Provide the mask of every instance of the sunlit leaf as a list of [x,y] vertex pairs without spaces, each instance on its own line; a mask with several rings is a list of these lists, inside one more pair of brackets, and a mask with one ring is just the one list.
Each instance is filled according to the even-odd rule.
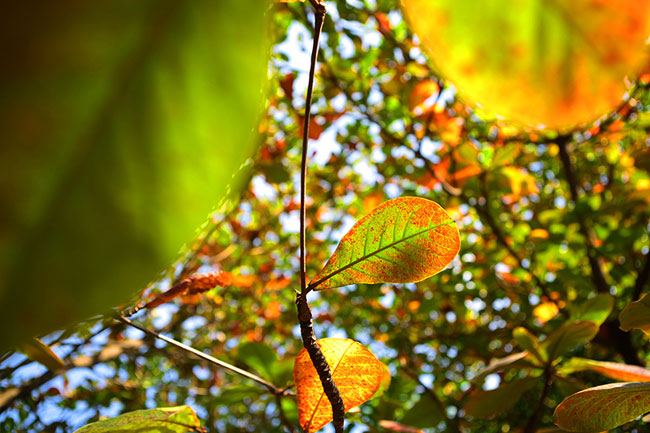
[[183,280],[144,305],[144,308],[153,308],[163,304],[169,302],[179,296],[188,295],[192,295],[201,293],[216,287],[223,287],[233,283],[233,277],[230,273],[222,271],[196,274]]
[[479,391],[471,394],[466,403],[464,409],[467,415],[475,418],[484,419],[493,417],[510,409],[522,397],[524,393],[532,388],[537,384],[541,382],[542,377],[530,377],[503,384],[494,390],[486,391]]
[[190,406],[178,406],[177,407],[161,408],[135,411],[123,414],[117,417],[104,420],[89,424],[76,431],[75,433],[108,433],[112,432],[127,433],[147,432],[150,433],[185,433],[189,431],[201,431],[200,421]]
[[453,219],[436,203],[426,199],[414,197],[404,197],[387,201],[357,222],[342,239],[334,253],[319,274],[312,279],[310,286],[318,290],[360,283],[398,283],[417,282],[436,274],[449,264],[458,253],[460,246],[458,229]]
[[421,430],[410,426],[407,426],[397,422],[388,420],[380,420],[379,423],[380,426],[387,430],[400,433],[425,433]]
[[[384,378],[385,371],[381,363],[374,355],[358,342],[348,339],[325,338],[317,341],[332,371],[332,377],[340,392],[343,400],[346,412],[370,399],[380,387]],[[297,356],[294,367],[294,379],[296,386],[300,424],[304,430],[310,433],[318,430],[328,423],[332,421],[332,407],[323,389],[320,379],[307,351],[303,348]]]
[[625,91],[625,76],[636,72],[644,58],[644,48],[650,29],[649,1],[620,1],[601,2],[590,0],[567,2],[527,0],[514,3],[506,0],[479,2],[468,0],[404,0],[403,4],[411,26],[422,42],[435,66],[463,92],[466,98],[495,114],[537,126],[562,127],[593,120],[618,105]]
[[567,323],[562,326],[553,332],[544,340],[540,343],[540,351],[547,360],[552,360],[592,340],[598,332],[599,327],[596,323],[589,321],[576,321]]
[[391,381],[391,374],[389,369],[387,365],[380,361],[382,369],[382,377],[380,385],[374,395],[373,393],[372,399],[377,398],[382,396],[388,389],[390,385]]
[[579,303],[573,307],[571,317],[574,320],[588,320],[593,322],[600,326],[607,318],[611,312],[614,306],[614,298],[612,295],[605,293],[601,293],[583,302]]
[[590,370],[598,373],[604,376],[615,380],[629,382],[650,382],[650,370],[638,366],[612,362],[598,361],[582,358],[572,358],[563,364],[559,372],[563,374],[569,374],[577,371]]
[[621,312],[619,317],[621,330],[628,331],[632,329],[640,329],[644,331],[650,331],[650,293],[648,293],[639,300],[629,303]]
[[590,388],[569,396],[556,407],[553,418],[554,423],[565,430],[573,432],[598,432],[614,428],[630,421],[650,411],[650,383],[614,383]]
[[51,371],[56,372],[64,366],[64,362],[54,353],[50,347],[46,345],[40,340],[36,338],[28,340],[20,346],[21,351],[27,355],[32,360],[40,363],[45,366]]
[[220,198],[228,194],[228,183],[238,190],[240,183],[231,178],[255,151],[254,135],[260,111],[268,58],[264,15],[268,4],[262,0],[239,0],[176,2],[118,0],[110,3],[75,1],[32,3],[17,2],[7,6],[0,19],[0,39],[17,49],[2,50],[0,137],[0,160],[7,161],[0,175],[0,319],[0,349],[29,337],[105,311],[131,298],[173,261],[184,244],[189,244]]

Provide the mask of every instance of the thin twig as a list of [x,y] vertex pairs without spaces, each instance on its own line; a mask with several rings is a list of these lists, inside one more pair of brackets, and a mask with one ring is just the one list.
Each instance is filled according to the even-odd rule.
[[169,344],[186,352],[191,353],[200,358],[212,364],[230,371],[252,380],[262,385],[275,395],[282,395],[286,393],[286,390],[279,388],[258,376],[206,354],[192,347],[186,345],[178,341],[143,327],[122,316],[118,316],[116,320],[135,328],[149,335],[166,342]]
[[550,390],[552,382],[552,368],[550,365],[546,365],[544,375],[544,387],[540,396],[537,406],[535,410],[531,415],[527,424],[524,430],[524,433],[535,433],[537,429],[537,426],[541,417],[544,404],[546,398]]
[[[333,422],[336,433],[343,433],[345,407],[339,391],[333,379],[331,370],[317,342],[313,328],[312,314],[307,301],[307,295],[310,290],[307,286],[306,273],[306,219],[305,204],[309,127],[313,86],[321,32],[326,12],[325,6],[318,1],[311,0],[314,10],[315,19],[314,32],[309,78],[305,106],[301,167],[300,194],[300,279],[301,289],[296,298],[296,303],[301,331],[302,341],[319,376],[325,393],[331,403],[333,415]],[[304,430],[309,426],[302,426]]]

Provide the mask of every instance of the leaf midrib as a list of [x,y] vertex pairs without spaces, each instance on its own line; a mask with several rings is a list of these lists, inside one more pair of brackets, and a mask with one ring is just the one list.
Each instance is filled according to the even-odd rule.
[[410,239],[442,226],[449,225],[454,223],[454,219],[450,219],[413,234],[391,243],[375,251],[365,255],[330,273],[315,282],[308,285],[308,290],[314,290],[316,287],[340,273],[371,257]]

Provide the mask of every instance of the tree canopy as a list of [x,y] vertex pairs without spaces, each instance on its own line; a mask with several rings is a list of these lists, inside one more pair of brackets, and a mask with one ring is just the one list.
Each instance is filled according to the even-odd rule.
[[[454,73],[432,62],[397,0],[328,1],[311,111],[306,196],[306,275],[315,287],[309,295],[317,338],[356,349],[382,379],[390,372],[390,384],[376,379],[370,392],[346,414],[346,432],[509,432],[586,431],[643,431],[643,415],[650,411],[649,387],[648,300],[642,296],[650,289],[650,74],[642,71],[627,78],[606,110],[558,129],[539,125],[527,126],[493,112],[454,85]],[[153,419],[171,432],[180,423],[182,432],[200,425],[212,432],[258,432],[297,431],[305,425],[299,412],[293,371],[296,358],[306,363],[296,309],[296,291],[300,289],[299,234],[301,142],[314,16],[308,2],[279,2],[269,9],[271,49],[265,111],[258,125],[258,152],[250,161],[246,186],[215,211],[180,256],[160,277],[110,314],[91,317],[75,327],[43,335],[4,355],[0,369],[0,432],[71,431],[95,421],[140,409],[171,408],[135,413],[134,420]],[[372,262],[349,276],[334,258],[348,254],[344,242],[364,242],[369,250],[383,248],[381,233],[392,226],[382,203],[405,196],[407,211],[421,205],[414,200],[435,202],[427,227],[440,227],[434,217],[439,208],[458,226],[459,250],[434,237],[425,249],[450,256],[445,263],[424,263],[429,256],[404,257],[380,271]],[[114,318],[144,304],[128,319],[259,377],[268,385],[198,358]],[[522,93],[522,81],[511,82],[504,73],[499,97]],[[215,136],[210,143],[220,150],[241,146]],[[596,96],[577,91],[570,96],[590,105]],[[538,81],[530,104],[548,90]],[[638,403],[626,406],[619,395],[632,396]],[[337,277],[319,287],[315,283],[335,272]],[[358,220],[367,233],[349,231]],[[615,411],[600,410],[613,402],[621,403]],[[359,281],[360,272],[375,273]],[[369,240],[372,227],[380,237]],[[623,47],[635,41],[622,38]]]

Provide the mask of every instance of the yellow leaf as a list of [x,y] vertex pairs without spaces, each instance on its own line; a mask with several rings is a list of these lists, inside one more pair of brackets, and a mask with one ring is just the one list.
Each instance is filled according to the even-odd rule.
[[[340,392],[343,400],[346,412],[370,399],[379,388],[386,373],[381,363],[372,353],[359,343],[349,339],[326,338],[317,341],[332,371],[332,377]],[[299,416],[300,424],[304,431],[312,433],[318,430],[333,420],[331,404],[324,392],[320,379],[307,351],[303,348],[297,356],[294,367],[294,380],[296,385]]]
[[33,338],[22,344],[20,348],[23,353],[28,356],[28,358],[41,364],[47,367],[50,371],[55,372],[64,367],[64,362],[45,344],[40,340],[36,338]]

